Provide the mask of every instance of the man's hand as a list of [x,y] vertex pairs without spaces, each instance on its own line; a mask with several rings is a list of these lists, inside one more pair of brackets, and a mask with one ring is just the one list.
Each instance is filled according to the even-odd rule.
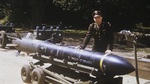
[[105,53],[107,54],[109,54],[113,51],[109,50],[106,50]]

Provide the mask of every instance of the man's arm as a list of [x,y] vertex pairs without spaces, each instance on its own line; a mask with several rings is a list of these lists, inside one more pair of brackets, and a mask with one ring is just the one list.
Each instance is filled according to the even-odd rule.
[[81,49],[85,49],[85,48],[89,42],[91,37],[92,37],[93,31],[93,25],[95,24],[90,24],[88,28],[88,32],[87,32],[82,45],[81,46],[80,45]]

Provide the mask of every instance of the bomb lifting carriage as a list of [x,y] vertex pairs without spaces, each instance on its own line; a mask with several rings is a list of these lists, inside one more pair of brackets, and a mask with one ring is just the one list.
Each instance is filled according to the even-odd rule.
[[[39,61],[34,63],[30,62],[29,65],[24,65],[21,70],[21,75],[23,82],[27,83],[46,84],[44,83],[61,84],[122,84],[122,77],[117,77],[115,76],[128,74],[134,71],[135,69],[128,61],[121,57],[116,55],[110,54],[105,54],[97,52],[87,51],[89,50],[83,50],[77,49],[71,46],[62,45],[60,40],[60,42],[54,39],[56,39],[60,38],[61,34],[59,32],[58,36],[60,36],[60,37],[56,37],[51,39],[43,40],[27,38],[33,35],[31,34],[27,34],[26,38],[21,38],[21,37],[13,39],[11,43],[16,44],[16,48],[19,52],[22,51],[29,53],[33,53],[36,54],[32,57],[37,60]],[[45,67],[45,63],[46,64],[50,64],[49,67]]]

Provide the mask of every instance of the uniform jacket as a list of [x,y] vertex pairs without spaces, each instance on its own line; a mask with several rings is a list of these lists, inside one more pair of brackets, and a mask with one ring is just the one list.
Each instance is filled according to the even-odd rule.
[[100,27],[99,29],[99,26],[95,23],[93,23],[89,25],[88,31],[82,45],[81,44],[81,49],[84,49],[87,45],[89,42],[92,36],[94,38],[94,42],[92,50],[95,51],[101,52],[105,52],[107,49],[112,50],[113,48],[113,41],[114,37],[113,36],[113,32],[111,26],[111,25],[108,21],[107,23],[103,22]]

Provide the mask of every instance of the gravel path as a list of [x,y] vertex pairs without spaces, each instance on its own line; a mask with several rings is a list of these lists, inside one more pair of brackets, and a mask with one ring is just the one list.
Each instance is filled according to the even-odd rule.
[[20,74],[21,68],[23,65],[24,64],[29,63],[27,62],[32,61],[32,59],[30,57],[24,56],[23,52],[21,55],[23,56],[16,56],[16,52],[17,52],[16,50],[12,50],[0,49],[0,68],[1,66],[0,71],[0,84],[23,84],[22,79],[21,81],[21,76]]

